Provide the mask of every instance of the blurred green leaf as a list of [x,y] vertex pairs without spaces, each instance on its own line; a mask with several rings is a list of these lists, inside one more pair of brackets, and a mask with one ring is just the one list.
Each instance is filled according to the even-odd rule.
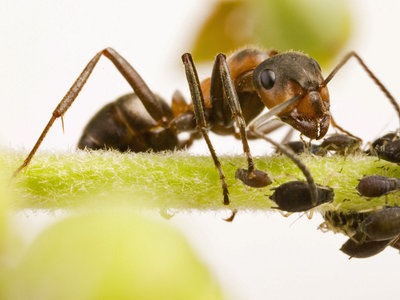
[[325,65],[332,61],[343,48],[351,35],[351,15],[348,3],[343,0],[254,0],[237,0],[233,1],[218,1],[208,18],[201,27],[193,46],[192,52],[196,59],[206,61],[212,60],[217,52],[229,53],[238,48],[251,44],[267,48],[273,48],[279,51],[294,50],[303,51],[316,59],[321,65]]
[[0,299],[83,299],[175,299],[222,299],[221,292],[214,279],[201,261],[195,255],[182,235],[166,224],[139,216],[128,209],[107,208],[75,215],[62,220],[46,229],[34,241],[15,268],[9,271],[0,283],[6,290],[0,291]]

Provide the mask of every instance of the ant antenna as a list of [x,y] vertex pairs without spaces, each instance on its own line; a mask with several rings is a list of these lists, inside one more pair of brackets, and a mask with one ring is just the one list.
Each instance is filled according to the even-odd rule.
[[353,51],[351,51],[345,56],[326,78],[322,84],[321,83],[320,88],[322,88],[326,86],[329,82],[335,75],[347,62],[351,57],[354,57],[359,63],[363,68],[365,71],[386,96],[387,97],[397,113],[400,121],[400,106],[392,95],[388,90],[383,84],[374,74],[368,67],[357,53]]

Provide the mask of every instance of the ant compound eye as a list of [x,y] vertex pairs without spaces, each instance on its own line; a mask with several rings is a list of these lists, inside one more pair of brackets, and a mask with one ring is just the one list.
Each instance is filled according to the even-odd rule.
[[271,89],[274,85],[276,77],[274,72],[272,70],[268,69],[264,70],[260,73],[260,79],[262,87],[266,89]]

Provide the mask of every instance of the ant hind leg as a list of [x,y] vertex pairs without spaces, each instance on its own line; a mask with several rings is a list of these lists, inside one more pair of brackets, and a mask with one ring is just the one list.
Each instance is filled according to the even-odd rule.
[[104,56],[108,58],[114,65],[120,73],[130,85],[138,97],[142,102],[147,111],[155,121],[161,124],[166,124],[168,121],[166,117],[166,113],[161,103],[153,93],[138,73],[129,63],[126,59],[121,56],[118,52],[111,48],[105,48],[99,52],[92,58],[72,85],[66,94],[54,110],[50,119],[33,147],[24,161],[15,171],[13,175],[13,178],[17,176],[30,162],[53,124],[58,118],[62,118],[66,112],[75,100],[86,83],[101,57]]

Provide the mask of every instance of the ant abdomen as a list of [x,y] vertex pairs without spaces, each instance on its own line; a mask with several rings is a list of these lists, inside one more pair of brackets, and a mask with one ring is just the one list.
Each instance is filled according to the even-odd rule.
[[[131,93],[118,98],[117,100],[106,105],[95,114],[86,126],[80,139],[78,145],[78,149],[91,149],[95,150],[102,149],[115,149],[121,151],[128,151],[136,152],[173,150],[179,146],[177,134],[173,129],[164,127],[150,115],[143,104],[135,94]],[[162,108],[166,119],[171,121],[172,115],[171,108],[161,98],[157,97]]]

